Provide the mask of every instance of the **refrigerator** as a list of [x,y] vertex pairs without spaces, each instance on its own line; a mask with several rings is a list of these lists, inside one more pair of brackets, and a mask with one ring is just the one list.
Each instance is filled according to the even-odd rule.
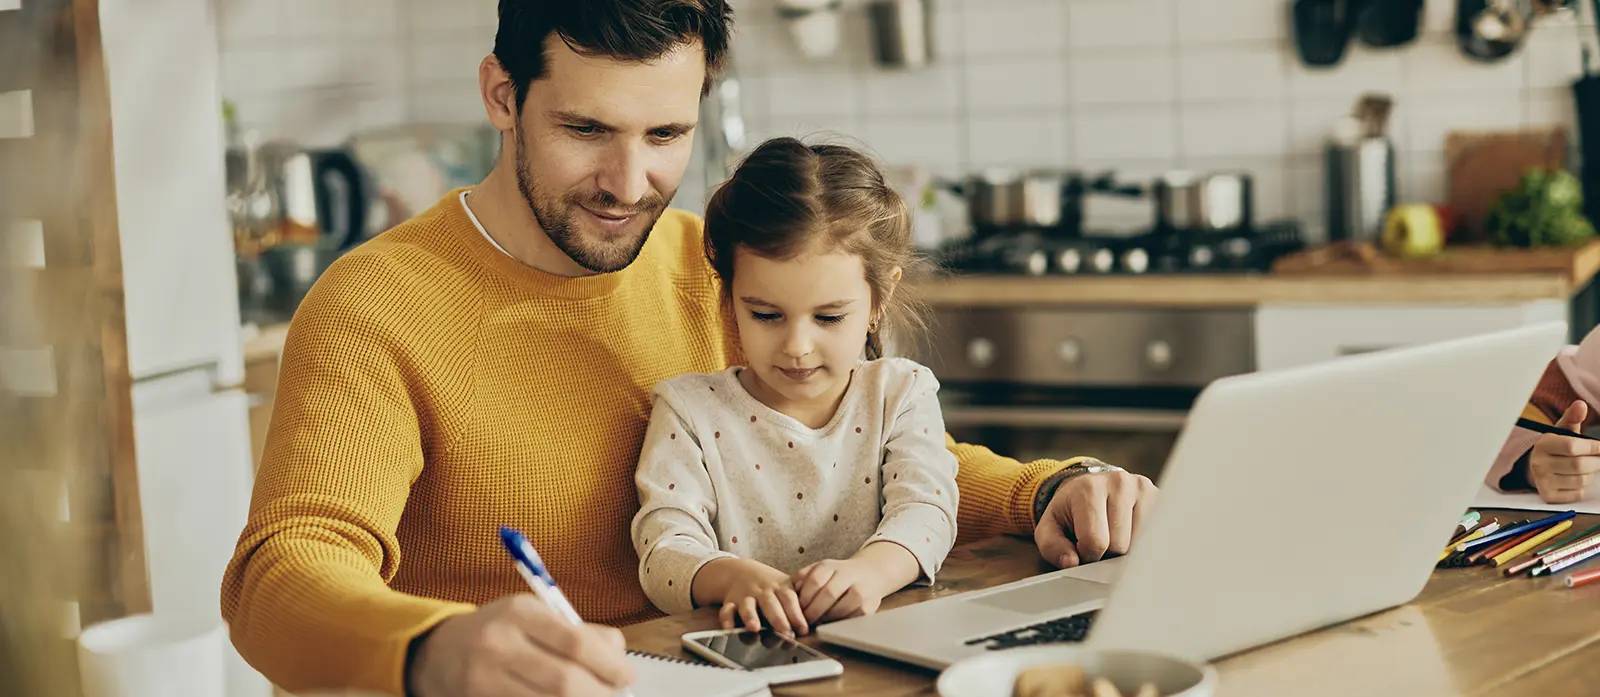
[[[253,473],[232,234],[225,201],[225,146],[216,16],[211,0],[100,0],[100,23],[111,110],[117,217],[121,244],[129,366],[132,375],[135,443],[147,561],[154,612],[221,623],[219,592],[223,573],[246,519]],[[219,692],[227,697],[270,697],[271,685],[228,645],[222,646],[228,685]]]

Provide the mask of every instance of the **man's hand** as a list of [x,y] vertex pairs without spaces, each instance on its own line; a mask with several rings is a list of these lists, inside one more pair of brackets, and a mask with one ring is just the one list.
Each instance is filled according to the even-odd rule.
[[[1545,503],[1572,503],[1586,499],[1588,489],[1595,472],[1600,471],[1600,442],[1555,434],[1542,434],[1535,442],[1528,460],[1528,479]],[[1578,433],[1587,416],[1588,406],[1583,400],[1577,400],[1572,403],[1557,422],[1555,426]]]
[[[1064,568],[1097,561],[1108,553],[1125,555],[1142,518],[1154,503],[1158,492],[1150,478],[1125,472],[1096,472],[1076,476],[1061,484],[1036,525],[1035,540],[1042,556],[1052,563]],[[1076,544],[1067,536],[1070,530],[1076,538]]]
[[634,681],[633,670],[626,660],[624,639],[617,629],[592,625],[573,625],[532,595],[523,594],[500,599],[472,613],[451,618],[440,623],[423,639],[407,672],[408,693],[417,697],[611,697]]

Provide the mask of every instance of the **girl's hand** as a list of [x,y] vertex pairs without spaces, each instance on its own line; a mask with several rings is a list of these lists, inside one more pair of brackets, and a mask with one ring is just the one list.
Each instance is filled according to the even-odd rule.
[[744,630],[755,632],[760,630],[762,615],[776,632],[787,634],[808,634],[809,625],[789,576],[769,566],[749,559],[725,560],[729,565],[728,587],[719,616],[722,629],[734,629],[742,619]]
[[805,619],[812,623],[838,620],[872,613],[877,610],[883,597],[893,589],[887,587],[882,574],[867,560],[855,558],[848,560],[822,560],[802,569],[792,578]]

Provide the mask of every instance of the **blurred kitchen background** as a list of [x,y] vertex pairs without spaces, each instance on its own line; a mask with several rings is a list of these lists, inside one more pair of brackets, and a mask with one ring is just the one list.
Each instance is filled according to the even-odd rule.
[[[695,157],[673,205],[696,211],[746,149],[776,134],[842,140],[871,150],[917,210],[917,243],[941,271],[915,283],[932,309],[932,332],[895,343],[939,373],[951,431],[1020,458],[1090,454],[1156,477],[1196,393],[1216,377],[1565,318],[1576,341],[1600,320],[1592,280],[1600,265],[1591,219],[1600,178],[1600,80],[1588,74],[1600,54],[1594,2],[1550,0],[735,0],[736,30],[728,72],[704,103]],[[0,472],[24,484],[0,534],[37,540],[0,581],[0,688],[50,684],[54,696],[117,652],[77,646],[83,628],[153,610],[223,652],[211,694],[258,697],[271,688],[220,643],[217,586],[245,514],[254,467],[267,431],[286,323],[318,274],[339,255],[484,175],[499,153],[477,91],[476,66],[492,47],[497,3],[493,0],[0,0],[0,283],[0,400],[0,425],[15,450]],[[21,666],[64,666],[56,681],[26,683]],[[46,560],[60,548],[77,549],[89,562]],[[24,644],[52,661],[15,659]]]

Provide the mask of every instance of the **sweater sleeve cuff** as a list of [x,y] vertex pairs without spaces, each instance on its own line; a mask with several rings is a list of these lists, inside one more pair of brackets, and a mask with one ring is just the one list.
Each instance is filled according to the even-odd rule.
[[892,542],[906,549],[916,558],[921,574],[915,583],[919,585],[927,585],[932,583],[954,543],[951,523],[945,514],[936,507],[920,504],[905,507],[880,523],[875,534],[867,540],[863,547],[874,542],[885,541]]
[[1062,461],[1043,460],[1031,463],[1024,468],[1022,484],[1018,489],[1022,494],[1021,499],[1012,503],[1011,515],[1018,529],[1028,532],[1033,531],[1039,521],[1035,511],[1042,511],[1049,502],[1040,500],[1041,495],[1054,493],[1051,491],[1043,491],[1044,485],[1055,475],[1072,466],[1091,458],[1081,456]]
[[725,551],[711,549],[692,541],[674,541],[660,542],[651,551],[646,559],[641,560],[642,570],[640,577],[647,596],[662,611],[671,614],[679,614],[691,612],[696,609],[692,592],[692,586],[695,576],[704,565],[716,559],[737,557]]

